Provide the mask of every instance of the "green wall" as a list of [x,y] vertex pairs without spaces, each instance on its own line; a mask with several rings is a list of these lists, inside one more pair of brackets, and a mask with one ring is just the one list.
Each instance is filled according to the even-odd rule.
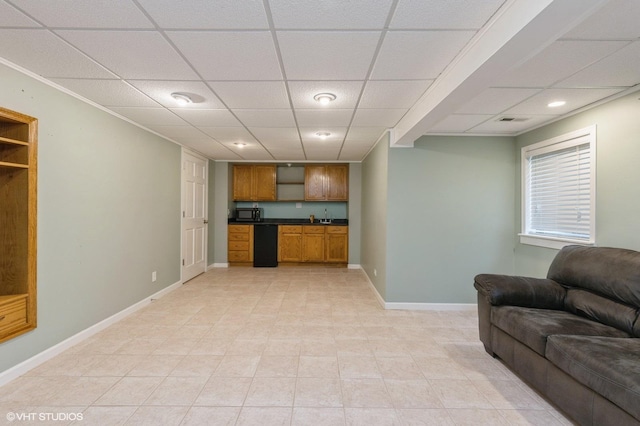
[[[38,232],[38,329],[0,345],[0,372],[31,357],[180,280],[180,147],[115,117],[8,67],[0,64],[0,102],[3,107],[36,117],[39,121]],[[151,283],[151,271],[157,271],[157,282]]]
[[[597,125],[596,168],[596,245],[618,247],[640,250],[640,184],[640,106],[639,91],[626,96],[559,121],[519,136],[517,140],[517,175],[515,220],[517,232],[521,229],[520,204],[520,148],[541,141],[592,125]],[[557,250],[524,245],[517,242],[515,251],[516,273],[522,275],[544,277]]]
[[387,275],[386,302],[437,303],[475,303],[476,293],[472,285],[474,276],[479,273],[513,273],[513,236],[515,232],[513,219],[515,156],[514,139],[505,137],[452,137],[424,136],[417,140],[413,149],[389,149],[389,159],[387,211]]

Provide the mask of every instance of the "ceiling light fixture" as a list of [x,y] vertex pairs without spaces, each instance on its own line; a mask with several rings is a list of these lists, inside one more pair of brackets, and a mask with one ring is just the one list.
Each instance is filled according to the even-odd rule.
[[320,139],[324,140],[328,138],[331,134],[332,133],[326,132],[317,132],[315,135],[319,137]]
[[234,146],[235,144],[238,148],[242,148],[246,146],[246,143],[238,142],[234,143]]
[[565,105],[566,103],[566,101],[553,101],[555,102],[550,102],[547,106],[551,108],[559,107]]
[[179,105],[186,105],[194,102],[193,101],[192,98],[187,94],[183,93],[175,92],[171,94],[171,98],[172,97],[177,101]]
[[336,99],[336,95],[335,95],[331,93],[319,93],[314,96],[314,99],[322,105],[328,105],[328,104]]

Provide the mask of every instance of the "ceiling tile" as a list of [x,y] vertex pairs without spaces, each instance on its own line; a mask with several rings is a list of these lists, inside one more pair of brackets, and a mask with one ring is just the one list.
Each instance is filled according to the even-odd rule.
[[326,32],[322,31],[314,32],[303,32],[299,31],[281,32],[277,33],[286,75],[288,79],[297,80],[361,80],[365,78],[369,69],[381,32]]
[[0,27],[8,26],[9,27],[40,27],[41,25],[13,7],[4,2],[0,2]]
[[405,79],[435,79],[468,42],[475,33],[470,31],[393,31],[388,33],[385,38],[371,75],[371,79],[382,80]]
[[304,143],[304,150],[308,160],[313,161],[337,161],[342,147],[342,141],[331,141],[327,140],[323,141],[315,141],[311,140]]
[[152,126],[147,126],[152,130],[157,132],[171,139],[179,142],[192,140],[195,139],[202,139],[208,136],[196,128],[191,126],[182,126],[160,125],[154,125]]
[[230,160],[230,161],[243,159],[242,158],[229,149],[218,142],[211,138],[184,138],[181,142],[186,146],[199,152],[209,158],[217,160]]
[[480,29],[506,0],[400,0],[389,28],[434,29]]
[[365,81],[290,81],[288,83],[294,108],[307,108],[309,109],[318,108],[319,103],[312,98],[319,93],[331,93],[336,95],[336,99],[329,104],[322,107],[327,109],[336,108],[342,109],[355,108],[363,85]]
[[347,142],[351,143],[355,143],[359,144],[368,142],[375,143],[379,138],[387,129],[386,127],[355,127],[351,126],[349,129],[346,139]]
[[285,142],[281,141],[273,142],[273,141],[264,143],[264,140],[261,140],[262,145],[271,152],[278,152],[291,151],[295,152],[298,151],[302,152],[302,145],[299,140],[295,141],[289,141]]
[[175,29],[179,28],[188,29],[268,29],[268,22],[262,0],[190,0],[186,2],[178,2],[174,0],[137,0],[160,27]]
[[242,125],[233,115],[228,109],[218,109],[206,110],[183,108],[176,108],[171,110],[185,120],[195,126],[208,126],[213,127],[217,126],[224,127],[241,127]]
[[168,110],[164,108],[148,108],[126,107],[111,107],[110,109],[115,112],[134,121],[146,126],[151,125],[189,125],[185,121]]
[[95,80],[73,79],[52,79],[52,81],[80,95],[101,105],[109,107],[113,106],[120,107],[159,107],[157,103],[123,81],[119,80]]
[[347,142],[342,148],[339,155],[338,160],[343,161],[359,161],[363,160],[365,156],[371,149],[375,143],[375,140],[364,143],[357,144],[352,142]]
[[348,1],[340,0],[269,0],[275,28],[278,29],[380,29],[384,26],[392,4],[392,0],[352,0]]
[[[620,92],[623,88],[616,88],[612,89],[548,89],[505,111],[504,114],[517,114],[522,115],[527,114],[536,115],[540,115],[552,113],[555,115],[561,115],[590,104],[594,102]],[[566,101],[565,105],[554,108],[547,107],[548,103],[552,102],[562,100]]]
[[77,77],[88,78],[118,78],[116,76],[81,53],[47,30],[0,29],[0,56],[14,63],[35,73],[48,78],[73,78]]
[[353,113],[353,109],[297,109],[295,113],[299,127],[344,127],[349,126]]
[[290,107],[284,82],[280,81],[251,81],[247,82],[209,82],[210,85],[225,104],[232,109],[259,109],[263,108],[276,109],[285,109]]
[[216,109],[225,108],[223,104],[205,83],[197,81],[168,81],[146,80],[128,80],[129,83],[165,107],[171,108],[179,107],[175,99],[171,97],[171,93],[176,92],[191,94],[195,102],[180,108],[207,109]]
[[494,115],[468,114],[453,114],[446,117],[428,130],[427,134],[436,133],[462,133],[475,127],[486,121],[491,119]]
[[284,161],[301,161],[306,160],[305,155],[301,147],[297,149],[268,149],[272,156],[277,160]]
[[254,161],[260,161],[262,160],[273,161],[273,158],[271,154],[261,146],[257,144],[252,145],[248,145],[241,148],[232,144],[223,144],[229,149],[244,159],[250,159]]
[[295,127],[289,128],[275,128],[253,127],[248,128],[261,142],[267,146],[272,146],[269,144],[280,144],[278,143],[287,144],[300,144],[300,138],[297,130]]
[[606,86],[631,87],[640,84],[640,41],[636,41],[599,62],[558,83],[557,86],[562,87],[599,87]]
[[[329,146],[333,144],[342,144],[347,131],[347,127],[325,127],[321,129],[314,127],[308,128],[300,127],[300,133],[305,147],[309,144],[316,146]],[[331,133],[326,139],[322,139],[316,134],[320,131]]]
[[64,30],[56,32],[91,57],[124,79],[132,79],[191,80],[199,78],[172,47],[159,33],[139,31],[98,31]]
[[580,39],[609,39],[618,40],[622,39],[631,40],[640,38],[640,26],[638,22],[640,15],[640,2],[636,0],[611,0],[602,7],[602,8],[573,29],[563,36],[563,38]]
[[170,32],[166,33],[205,80],[280,80],[282,76],[271,33],[267,31],[251,31],[225,32],[204,31],[200,32]]
[[295,123],[291,109],[234,109],[233,112],[244,125],[248,127],[294,127]]
[[403,108],[407,109],[413,106],[431,84],[434,80],[409,80],[405,81],[368,81],[359,104],[359,108],[375,108],[381,106],[388,108]]
[[556,41],[533,58],[497,79],[493,86],[508,87],[547,87],[558,81],[563,79],[623,47],[628,42],[614,41]]
[[558,117],[557,115],[528,116],[518,116],[510,115],[510,117],[521,118],[527,119],[524,121],[518,121],[502,122],[497,120],[502,116],[497,116],[493,119],[485,122],[468,130],[469,133],[500,134],[506,134],[504,135],[514,134],[542,124]]
[[354,126],[367,127],[367,126],[374,127],[378,127],[382,126],[387,127],[394,127],[397,123],[407,111],[407,109],[364,109],[360,108],[356,112],[352,125]]
[[511,107],[538,93],[541,89],[500,88],[499,88],[491,88],[484,91],[479,95],[458,109],[456,113],[463,114],[498,114]]
[[152,24],[131,0],[88,1],[84,0],[49,1],[35,0],[19,0],[18,4],[23,10],[41,22],[50,27],[81,28],[153,28]]
[[257,144],[257,142],[253,136],[243,127],[216,127],[200,126],[199,129],[203,132],[224,144],[242,143],[253,144]]

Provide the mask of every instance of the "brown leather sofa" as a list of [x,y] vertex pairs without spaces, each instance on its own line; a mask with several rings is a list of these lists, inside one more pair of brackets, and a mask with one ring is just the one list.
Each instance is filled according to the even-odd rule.
[[577,422],[583,425],[640,425],[640,256],[640,252],[625,249],[568,246],[560,250],[550,266],[546,279],[486,274],[476,275],[474,285],[478,292],[478,310],[480,339],[488,353],[501,359],[505,364]]

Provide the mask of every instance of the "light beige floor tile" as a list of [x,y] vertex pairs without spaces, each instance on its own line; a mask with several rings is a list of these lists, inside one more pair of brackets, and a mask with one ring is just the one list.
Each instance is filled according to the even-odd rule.
[[373,356],[374,354],[370,343],[368,340],[352,339],[345,339],[336,341],[337,354],[340,356]]
[[243,405],[252,382],[252,378],[234,378],[212,377],[206,384],[197,398],[194,405],[203,406],[227,406],[231,407]]
[[244,407],[241,411],[236,424],[238,426],[256,426],[260,425],[281,426],[286,426],[290,425],[292,416],[292,408],[272,407]]
[[456,426],[475,426],[480,425],[503,426],[511,426],[512,424],[507,421],[497,410],[475,409],[448,409],[449,414]]
[[96,424],[107,426],[116,426],[123,425],[133,414],[136,410],[138,406],[90,406],[81,414],[83,415],[82,419],[73,423],[78,425],[85,424],[87,425]]
[[359,378],[381,378],[382,376],[378,368],[378,365],[374,356],[339,356],[338,359],[340,377],[344,379]]
[[298,369],[298,365],[299,357],[295,356],[273,356],[263,355],[261,358],[256,370],[255,377],[270,377],[274,378],[281,377],[296,377]]
[[244,405],[247,406],[285,406],[289,407],[293,405],[295,391],[296,379],[292,378],[259,378],[255,377],[249,389]]
[[403,425],[412,426],[424,425],[425,426],[456,426],[449,415],[447,409],[398,409],[397,413]]
[[262,338],[246,339],[237,339],[231,344],[227,350],[226,355],[247,355],[256,356],[262,355],[266,347],[267,337]]
[[474,386],[471,381],[465,380],[428,380],[433,389],[445,408],[491,409],[493,407],[486,397]]
[[345,425],[345,419],[344,410],[341,408],[319,408],[299,407],[295,407],[293,411],[292,426],[340,426]]
[[150,355],[145,358],[127,373],[127,376],[146,377],[162,377],[170,374],[184,357],[181,355]]
[[217,377],[253,377],[261,357],[259,356],[225,355],[221,361],[213,375]]
[[223,358],[222,356],[208,355],[186,355],[178,364],[170,374],[170,376],[180,376],[203,377],[207,377],[213,374]]
[[440,379],[463,380],[467,379],[464,369],[457,360],[449,358],[431,357],[413,357],[425,378],[430,379]]
[[188,410],[188,407],[170,406],[140,406],[135,412],[127,421],[124,425],[140,425],[149,426],[164,425],[162,426],[180,425]]
[[162,382],[163,378],[159,377],[125,377],[120,380],[95,402],[96,405],[114,405],[118,406],[135,405],[141,405],[158,386]]
[[342,407],[342,392],[340,380],[336,378],[298,378],[296,384],[294,405],[298,407]]
[[227,350],[233,342],[232,338],[225,339],[223,338],[204,338],[197,341],[188,354],[193,355],[216,355],[220,356],[225,355]]
[[397,426],[402,424],[395,410],[391,409],[367,408],[345,408],[346,425],[351,426]]
[[411,357],[377,357],[376,360],[380,371],[384,379],[421,379],[424,377],[417,365]]
[[299,360],[298,377],[336,378],[339,378],[338,358],[335,356],[300,356]]
[[393,403],[387,391],[384,381],[381,379],[348,379],[341,381],[342,385],[343,403],[345,407],[366,407],[389,408],[393,408]]
[[143,360],[146,356],[142,355],[132,355],[117,354],[113,355],[100,355],[91,366],[84,374],[86,376],[124,376]]
[[199,426],[203,425],[212,426],[231,426],[235,424],[240,412],[240,407],[192,407],[187,413],[180,426]]
[[485,380],[479,381],[475,380],[471,382],[489,401],[494,408],[507,410],[516,409],[543,410],[545,407],[538,403],[538,399],[534,398],[531,394],[527,392],[515,382],[502,380]]
[[184,355],[188,354],[198,341],[199,339],[194,338],[190,338],[170,337],[162,342],[153,352],[154,355]]
[[300,356],[337,356],[337,345],[336,341],[326,341],[302,340],[301,347]]
[[380,357],[407,357],[411,355],[407,346],[404,341],[398,340],[373,340],[370,342],[370,346],[375,356]]
[[297,339],[281,339],[269,338],[267,342],[264,350],[263,355],[273,356],[277,355],[284,356],[299,356],[301,348],[301,340]]
[[117,349],[116,353],[120,354],[141,355],[148,355],[152,353],[161,345],[164,339],[155,339],[138,338],[129,340]]
[[207,377],[167,377],[154,391],[145,402],[144,404],[158,406],[158,405],[189,406],[194,402],[207,382]]
[[558,426],[569,425],[569,422],[561,421],[548,411],[540,410],[533,410],[520,409],[516,410],[497,410],[507,422],[510,426],[525,426],[529,425],[538,426]]
[[434,390],[426,380],[385,380],[387,390],[396,408],[443,408],[443,406]]

